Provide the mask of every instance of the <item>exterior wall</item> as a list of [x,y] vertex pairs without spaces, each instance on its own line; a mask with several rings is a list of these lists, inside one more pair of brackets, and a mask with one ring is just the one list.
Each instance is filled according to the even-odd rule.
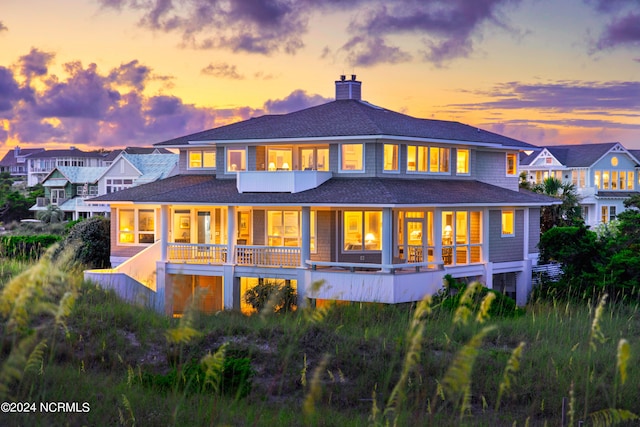
[[316,211],[316,220],[317,224],[316,229],[316,253],[311,253],[311,260],[333,261],[335,258],[336,237],[335,228],[336,211]]
[[530,254],[539,252],[538,245],[540,241],[540,218],[541,212],[540,208],[529,208],[529,244],[528,253]]
[[502,227],[501,210],[489,210],[489,261],[495,263],[523,260],[524,230],[524,212],[521,208],[515,211],[515,235],[511,237],[502,237]]
[[252,233],[253,245],[266,245],[266,210],[258,210],[254,209],[252,212]]
[[477,180],[512,190],[518,192],[519,178],[517,174],[516,177],[506,176],[506,159],[504,151],[477,151],[473,163],[476,168],[472,168],[472,174]]

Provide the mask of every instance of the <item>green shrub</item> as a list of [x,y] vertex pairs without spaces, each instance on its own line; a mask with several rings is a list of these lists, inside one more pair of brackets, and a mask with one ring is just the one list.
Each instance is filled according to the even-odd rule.
[[76,223],[69,231],[64,243],[63,247],[76,246],[74,260],[83,264],[90,268],[106,268],[110,267],[110,219],[100,216],[95,216],[88,219]]
[[256,311],[260,312],[271,304],[273,308],[273,311],[277,313],[293,311],[297,304],[297,294],[294,288],[288,282],[280,283],[276,281],[264,280],[254,287],[246,291],[243,297],[246,303],[253,307]]
[[0,257],[5,257],[20,260],[36,260],[45,252],[48,247],[62,240],[62,237],[54,235],[6,235],[0,237]]
[[[495,294],[495,298],[492,303],[488,312],[492,318],[499,317],[514,317],[524,314],[524,310],[518,307],[515,301],[506,295],[491,289],[482,286],[479,292],[475,294],[472,308],[472,311],[477,311],[484,297],[489,293]],[[445,275],[444,279],[445,283],[445,289],[434,296],[434,306],[437,305],[443,309],[452,312],[459,306],[461,296],[463,295],[467,287],[467,284],[457,281],[450,275]]]

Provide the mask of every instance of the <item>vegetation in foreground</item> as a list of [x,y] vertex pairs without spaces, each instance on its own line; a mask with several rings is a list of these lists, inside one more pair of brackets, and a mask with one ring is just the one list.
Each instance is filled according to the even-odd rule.
[[460,288],[454,305],[446,294],[411,305],[342,305],[275,314],[266,310],[251,316],[229,311],[207,316],[191,311],[180,319],[170,319],[122,302],[114,295],[82,280],[72,255],[54,257],[51,250],[35,264],[8,264],[0,295],[2,325],[0,355],[0,400],[10,402],[77,402],[79,410],[68,413],[1,413],[0,425],[324,425],[356,426],[365,425],[559,425],[564,418],[566,425],[597,425],[630,424],[640,410],[637,391],[640,320],[637,306],[610,303],[605,296],[586,304],[533,301],[521,315],[489,314],[496,295],[475,284]]

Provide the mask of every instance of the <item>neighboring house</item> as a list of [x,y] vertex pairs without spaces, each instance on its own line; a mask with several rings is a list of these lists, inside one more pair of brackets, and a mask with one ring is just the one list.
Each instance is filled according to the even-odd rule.
[[7,152],[0,162],[0,172],[8,172],[12,177],[23,178],[27,178],[27,165],[26,158],[30,155],[44,151],[44,148],[23,149],[17,146]]
[[87,152],[71,147],[70,149],[52,150],[44,150],[40,152],[32,154],[27,157],[27,186],[32,187],[39,183],[42,183],[45,177],[55,168],[60,166],[69,167],[100,167],[105,166],[104,159],[106,154],[98,152]]
[[640,190],[640,163],[637,156],[638,152],[628,151],[620,143],[613,142],[609,143],[553,146],[544,147],[541,151],[520,158],[520,169],[526,173],[528,180],[533,183],[541,183],[546,177],[554,177],[564,182],[573,183],[579,196],[584,220],[587,225],[592,226],[611,221],[625,209],[623,201]]
[[50,204],[56,206],[65,213],[65,219],[76,220],[82,218],[87,218],[94,215],[108,215],[109,207],[105,205],[86,205],[83,200],[98,195],[98,179],[105,171],[107,167],[87,167],[57,166],[43,179],[44,197],[38,197],[35,205],[29,209],[36,212],[46,210]]
[[122,153],[133,154],[173,154],[170,150],[164,148],[148,147],[127,147],[123,149],[114,150],[108,153],[105,157],[104,161],[106,166],[110,166],[117,157]]
[[336,83],[336,101],[288,114],[267,115],[177,138],[155,145],[180,150],[179,175],[95,198],[89,202],[111,204],[111,258],[113,270],[85,271],[86,277],[113,288],[128,299],[142,301],[170,315],[181,315],[190,296],[201,293],[200,307],[206,311],[244,308],[243,293],[265,280],[285,281],[296,287],[301,304],[308,298],[317,304],[327,300],[396,303],[416,301],[441,289],[445,273],[462,280],[478,280],[525,303],[531,288],[531,270],[538,257],[540,207],[557,201],[548,197],[519,190],[518,152],[537,149],[529,144],[457,122],[419,119],[361,101],[361,82],[342,78]]
[[82,218],[87,218],[96,214],[108,216],[110,211],[109,205],[91,204],[84,203],[86,199],[151,182],[171,176],[177,165],[178,155],[166,150],[160,151],[168,154],[158,154],[158,150],[148,151],[155,154],[129,154],[124,150],[112,161],[110,166],[96,167],[79,167],[61,166],[57,167],[44,178],[43,183],[46,195],[42,198],[38,198],[36,205],[30,209],[34,211],[45,210],[49,204],[56,205],[65,213],[65,217],[75,220]]

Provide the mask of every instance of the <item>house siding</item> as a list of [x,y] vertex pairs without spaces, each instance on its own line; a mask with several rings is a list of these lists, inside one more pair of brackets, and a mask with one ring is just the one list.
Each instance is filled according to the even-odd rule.
[[538,208],[529,208],[529,244],[528,253],[539,253],[538,245],[540,241],[540,220],[541,210]]
[[252,212],[252,226],[253,240],[252,245],[265,245],[266,233],[266,211],[259,209],[254,209]]
[[475,168],[472,172],[476,179],[483,182],[509,189],[514,191],[518,191],[519,180],[518,176],[512,177],[506,176],[506,159],[504,151],[499,152],[477,151],[474,161]]
[[502,237],[502,225],[501,210],[489,210],[489,262],[506,262],[522,260],[523,256],[524,234],[524,210],[515,210],[515,235],[512,237]]
[[311,259],[314,260],[330,261],[334,260],[334,252],[336,236],[335,229],[335,211],[316,211],[316,253],[311,253]]

